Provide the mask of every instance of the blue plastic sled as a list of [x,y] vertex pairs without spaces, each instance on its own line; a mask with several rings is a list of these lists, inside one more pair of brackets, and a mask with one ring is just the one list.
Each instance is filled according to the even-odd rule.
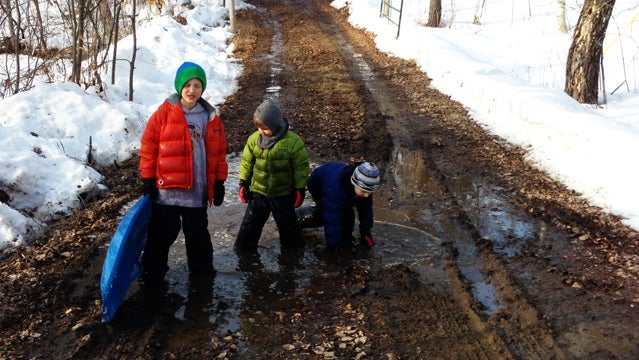
[[148,226],[151,215],[152,203],[148,194],[136,202],[125,214],[111,240],[103,265],[100,284],[102,297],[102,322],[106,323],[112,320],[118,308],[122,302],[131,284],[139,274],[141,269],[141,255],[145,245]]

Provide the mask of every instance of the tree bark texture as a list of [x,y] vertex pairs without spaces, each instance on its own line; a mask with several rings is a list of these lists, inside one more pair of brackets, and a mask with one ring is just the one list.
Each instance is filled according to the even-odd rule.
[[603,42],[614,5],[615,0],[586,0],[577,23],[567,58],[565,92],[576,100],[581,103],[596,104],[598,100],[598,83],[600,66],[603,50]]
[[439,27],[441,23],[441,19],[442,7],[441,0],[430,0],[429,12],[429,16],[427,26],[430,27]]

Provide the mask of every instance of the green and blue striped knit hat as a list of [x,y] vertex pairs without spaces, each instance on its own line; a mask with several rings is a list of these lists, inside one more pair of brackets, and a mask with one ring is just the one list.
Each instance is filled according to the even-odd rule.
[[191,79],[196,78],[200,80],[202,84],[202,91],[204,92],[207,84],[205,71],[198,65],[192,62],[184,62],[177,70],[174,83],[176,91],[180,94],[184,85]]

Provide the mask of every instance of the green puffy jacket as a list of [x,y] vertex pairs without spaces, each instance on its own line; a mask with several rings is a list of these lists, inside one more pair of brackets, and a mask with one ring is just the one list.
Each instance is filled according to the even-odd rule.
[[248,139],[242,154],[239,171],[240,180],[251,181],[251,191],[269,197],[275,197],[289,195],[296,189],[305,188],[310,170],[307,152],[302,139],[296,134],[289,131],[269,149],[260,149],[257,144],[260,131],[255,131]]

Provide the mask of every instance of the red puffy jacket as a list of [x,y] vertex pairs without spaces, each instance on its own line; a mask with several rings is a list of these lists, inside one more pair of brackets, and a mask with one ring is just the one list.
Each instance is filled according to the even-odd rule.
[[[156,186],[160,189],[179,188],[189,190],[193,184],[193,162],[191,137],[178,96],[174,94],[162,103],[148,121],[141,140],[140,157],[140,173],[142,178],[156,178]],[[205,141],[206,155],[207,189],[209,206],[212,202],[214,193],[214,184],[216,180],[226,181],[228,173],[228,165],[226,161],[227,144],[223,125],[214,108],[203,99],[199,99],[200,104],[204,106],[209,114],[209,120],[206,126]]]

